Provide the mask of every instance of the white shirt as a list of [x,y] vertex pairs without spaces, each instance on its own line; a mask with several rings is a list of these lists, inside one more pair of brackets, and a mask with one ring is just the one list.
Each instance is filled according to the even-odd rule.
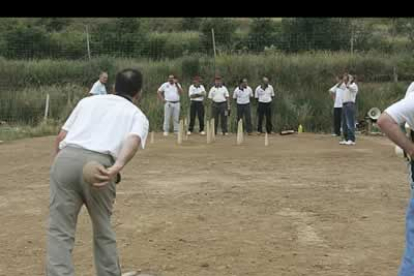
[[348,88],[343,84],[339,87],[342,89],[343,89],[342,99],[343,103],[352,102],[356,103],[355,102],[357,93],[358,93],[358,87],[356,83],[352,83],[351,85],[350,83]]
[[408,88],[406,92],[405,98],[406,97],[410,94],[414,92],[414,82],[412,82]]
[[213,100],[215,102],[219,103],[224,102],[227,100],[226,97],[229,97],[229,93],[226,87],[225,86],[217,87],[213,86],[210,90],[209,93],[208,98]]
[[344,90],[339,86],[338,88],[336,84],[329,90],[331,94],[332,93],[335,94],[334,108],[342,108],[343,106],[343,98],[342,100]]
[[395,103],[386,109],[385,112],[393,118],[395,122],[399,124],[400,125],[406,122],[410,127],[412,129],[414,129],[414,97],[411,95]]
[[237,104],[246,104],[250,103],[250,98],[253,97],[253,93],[252,89],[248,86],[246,88],[242,89],[239,87],[236,88],[233,93],[233,99],[237,99]]
[[255,92],[255,98],[258,98],[258,101],[264,103],[268,103],[272,101],[272,97],[276,96],[275,95],[273,87],[270,85],[267,86],[264,90],[260,84],[256,89]]
[[176,84],[170,84],[169,82],[165,82],[167,83],[162,84],[158,90],[159,91],[164,92],[164,97],[166,101],[171,101],[173,102],[178,101],[180,100],[180,96],[178,92],[178,88],[177,88]]
[[107,94],[107,93],[105,85],[100,82],[100,80],[99,80],[95,82],[89,93],[93,95],[103,95]]
[[137,135],[141,140],[141,147],[144,149],[149,126],[149,123],[146,117],[139,108],[125,98],[113,94],[109,95],[99,95],[82,99],[77,105],[65,123],[62,129],[68,132],[64,140],[60,143],[59,148],[61,149],[67,146],[79,147],[88,150],[111,155],[116,159],[122,146],[124,140],[130,135]]
[[190,100],[193,101],[202,101],[204,100],[204,96],[193,98],[191,98],[192,95],[197,94],[201,94],[206,95],[206,93],[205,89],[203,85],[199,85],[199,87],[194,87],[196,86],[192,85],[189,88],[189,92]]

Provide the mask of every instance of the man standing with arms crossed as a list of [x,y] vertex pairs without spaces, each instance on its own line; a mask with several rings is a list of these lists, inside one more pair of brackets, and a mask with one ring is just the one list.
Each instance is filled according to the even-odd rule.
[[204,115],[205,111],[203,102],[206,95],[206,92],[204,86],[200,84],[200,76],[195,76],[193,83],[189,88],[189,95],[191,103],[190,108],[190,121],[189,128],[187,134],[190,135],[193,131],[195,123],[195,118],[197,114],[200,127],[199,126],[199,130],[201,135],[205,135],[204,128]]
[[341,83],[340,78],[338,75],[336,78],[337,84],[332,87],[329,91],[333,98],[334,102],[333,119],[334,131],[333,135],[336,136],[340,137],[341,135],[341,128],[342,110],[343,104],[342,99],[342,95],[343,91],[341,87],[342,81]]
[[211,112],[213,117],[215,121],[215,126],[214,133],[217,134],[217,132],[219,121],[219,117],[220,115],[221,127],[223,135],[228,135],[227,124],[227,118],[229,115],[230,110],[230,106],[229,93],[227,89],[222,83],[221,77],[215,77],[215,83],[213,87],[209,90],[208,98],[212,100],[212,108]]
[[108,79],[108,74],[105,72],[101,72],[101,73],[98,80],[95,82],[89,93],[91,95],[106,95],[107,93],[107,91],[105,85],[107,83]]
[[255,96],[258,100],[258,133],[261,134],[263,133],[262,129],[263,119],[266,116],[266,132],[271,135],[272,131],[272,121],[271,117],[272,113],[272,100],[275,95],[273,87],[269,83],[268,77],[263,77],[262,81],[263,81],[262,85],[258,86],[255,91]]
[[233,95],[233,99],[235,99],[237,104],[237,122],[244,117],[246,129],[248,135],[251,135],[252,133],[251,111],[250,100],[253,96],[253,92],[252,89],[248,86],[246,78],[242,78],[244,79],[240,80],[239,85],[234,91]]
[[179,129],[180,104],[180,96],[183,91],[181,86],[175,76],[171,74],[168,79],[168,81],[161,85],[157,92],[159,98],[164,104],[164,121],[163,126],[164,136],[168,136],[169,132],[171,117],[173,118],[174,133],[178,133]]
[[[94,255],[96,272],[97,276],[120,276],[121,272],[118,259],[115,234],[112,228],[110,220],[116,193],[115,178],[118,174],[134,156],[139,147],[144,148],[149,126],[147,118],[133,102],[141,98],[142,76],[139,71],[132,69],[125,69],[117,74],[115,87],[116,95],[104,95],[97,97],[86,97],[79,102],[62,128],[55,142],[56,156],[51,169],[50,180],[50,208],[48,234],[46,276],[74,276],[72,257],[77,219],[81,207],[85,205],[88,210],[93,225]],[[83,179],[83,166],[90,161],[96,161],[104,166],[94,178],[100,183],[88,184]]]

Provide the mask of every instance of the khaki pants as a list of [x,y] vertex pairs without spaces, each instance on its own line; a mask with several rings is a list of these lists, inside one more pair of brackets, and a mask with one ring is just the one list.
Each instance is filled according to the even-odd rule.
[[85,204],[91,219],[93,227],[94,251],[94,256],[96,272],[98,276],[120,276],[121,272],[118,259],[115,234],[111,227],[110,218],[112,214],[112,209],[116,193],[115,183],[111,183],[102,188],[96,188],[84,182],[82,174],[84,164],[93,160],[98,162],[109,168],[114,162],[111,156],[76,148],[68,147],[60,151],[55,160],[51,169],[50,180],[50,209],[48,233],[46,276],[74,276],[74,270],[72,260],[72,252],[74,244],[77,219],[81,207]]

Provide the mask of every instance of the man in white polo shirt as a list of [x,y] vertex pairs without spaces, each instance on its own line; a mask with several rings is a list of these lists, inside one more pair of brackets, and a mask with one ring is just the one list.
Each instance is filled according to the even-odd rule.
[[217,132],[220,117],[221,128],[223,135],[228,135],[227,124],[227,117],[229,116],[230,106],[229,93],[226,87],[222,83],[221,77],[216,76],[214,86],[209,90],[208,98],[212,100],[212,107],[211,114],[215,121],[215,128],[214,130],[216,134]]
[[262,85],[258,86],[255,91],[255,96],[258,100],[258,133],[261,134],[263,133],[262,126],[264,117],[266,117],[266,132],[271,135],[272,131],[272,100],[275,95],[273,87],[269,84],[269,80],[267,77],[263,77],[262,81],[263,81]]
[[346,145],[351,146],[355,145],[356,140],[355,131],[355,114],[356,110],[355,105],[356,98],[358,91],[358,87],[354,81],[353,76],[346,73],[343,76],[342,84],[338,87],[343,90],[342,91],[343,110],[342,111],[343,116],[342,117],[342,128],[343,132],[344,140],[339,143],[342,145]]
[[248,85],[247,80],[248,79],[244,78],[240,80],[239,85],[234,91],[233,95],[233,99],[235,99],[237,104],[237,123],[241,118],[245,123],[245,128],[249,136],[250,135],[252,134],[251,109],[250,104],[250,98],[254,97],[253,96],[253,92],[252,90]]
[[161,85],[157,92],[159,98],[164,104],[164,121],[163,126],[164,136],[168,136],[169,132],[171,118],[173,118],[174,133],[178,133],[179,127],[180,105],[180,96],[183,91],[181,86],[175,76],[171,74],[168,79],[168,81]]
[[[409,93],[405,98],[387,108],[380,117],[377,122],[382,131],[388,136],[388,138],[401,148],[402,148],[409,158],[408,166],[409,170],[409,178],[411,194],[406,214],[406,228],[405,251],[400,267],[399,276],[410,276],[414,275],[414,193],[414,145],[413,141],[414,117],[414,100],[413,95]],[[410,135],[409,139],[400,126],[407,123],[411,130]]]
[[200,83],[200,76],[195,76],[192,84],[189,88],[189,95],[191,103],[190,108],[190,122],[188,132],[187,134],[190,136],[194,129],[196,114],[199,122],[199,130],[201,135],[205,135],[204,128],[204,115],[205,111],[203,102],[206,95],[205,87]]
[[[121,272],[118,259],[115,234],[112,228],[110,220],[116,193],[115,178],[133,157],[137,151],[139,147],[144,148],[148,132],[149,124],[147,118],[133,102],[138,100],[141,96],[142,76],[139,71],[132,69],[125,69],[117,74],[115,87],[116,95],[100,95],[82,99],[77,105],[62,128],[56,140],[55,147],[57,153],[50,172],[50,196],[46,276],[74,276],[72,257],[77,219],[81,207],[85,205],[91,218],[93,229],[95,268],[97,276],[120,276]],[[95,161],[105,166],[94,177],[99,183],[88,184],[83,180],[83,166],[90,161]]]
[[101,72],[101,73],[98,80],[95,82],[89,93],[91,95],[103,95],[107,94],[107,91],[105,85],[107,83],[108,79],[108,74],[105,72]]
[[334,85],[329,91],[334,100],[333,118],[334,134],[332,135],[340,137],[341,135],[341,127],[342,109],[343,105],[342,98],[343,90],[341,87],[342,82],[341,81],[339,76],[336,77],[337,84]]

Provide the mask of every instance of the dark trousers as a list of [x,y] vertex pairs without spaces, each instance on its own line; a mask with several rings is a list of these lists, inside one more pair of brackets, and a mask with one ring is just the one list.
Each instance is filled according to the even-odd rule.
[[355,103],[351,102],[348,102],[343,104],[342,115],[342,126],[343,130],[344,140],[348,141],[349,140],[355,142]]
[[220,119],[222,132],[225,133],[227,133],[227,102],[223,102],[219,103],[213,102],[212,107],[212,117],[214,118],[215,122],[215,133],[217,133],[218,126],[219,122],[219,117]]
[[199,123],[199,130],[200,132],[204,131],[204,112],[205,114],[204,106],[202,101],[191,101],[190,112],[190,118],[189,131],[192,132],[194,128],[196,115],[197,115]]
[[264,117],[266,117],[266,131],[267,133],[271,133],[272,131],[272,121],[271,117],[272,113],[271,106],[271,102],[267,103],[258,102],[258,132],[262,133],[262,126]]
[[[243,120],[245,128],[248,134],[252,132],[251,111],[250,103],[246,104],[237,104],[237,122],[241,119]],[[244,120],[243,118],[244,116]]]
[[334,132],[337,136],[340,136],[341,134],[341,126],[342,112],[342,108],[334,108],[333,118]]

